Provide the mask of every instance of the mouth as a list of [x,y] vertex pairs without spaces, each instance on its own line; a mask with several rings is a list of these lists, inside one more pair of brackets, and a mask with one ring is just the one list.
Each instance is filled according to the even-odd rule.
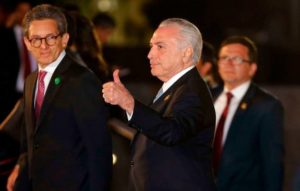
[[40,56],[43,57],[48,57],[50,54],[50,52],[40,52]]
[[150,67],[152,68],[157,66],[158,64],[159,63],[150,62]]

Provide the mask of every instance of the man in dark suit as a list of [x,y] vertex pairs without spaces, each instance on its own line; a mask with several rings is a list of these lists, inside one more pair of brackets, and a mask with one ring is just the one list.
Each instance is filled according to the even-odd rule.
[[[278,191],[282,190],[283,174],[283,109],[280,101],[270,94],[256,85],[252,81],[257,69],[257,49],[255,45],[249,38],[242,36],[233,36],[224,40],[220,47],[218,65],[220,75],[224,82],[224,87],[219,88],[214,90],[216,117],[218,123],[214,143],[214,163],[217,176],[217,187],[219,191]],[[227,116],[224,123],[222,133],[220,123],[224,115],[223,111],[226,106],[228,92],[230,92],[232,97],[229,102]]]
[[129,185],[129,190],[134,191],[180,191],[184,190],[203,191],[213,191],[215,187],[212,174],[211,161],[211,156],[212,152],[211,145],[213,137],[215,118],[215,114],[211,97],[207,86],[198,73],[195,66],[199,61],[201,55],[202,43],[202,39],[200,31],[193,24],[186,20],[178,18],[171,18],[162,22],[154,33],[150,41],[151,48],[148,57],[150,61],[151,73],[164,83],[158,96],[150,106],[146,106],[134,99],[121,82],[118,75],[118,70],[114,72],[114,81],[103,84],[103,96],[105,101],[114,105],[118,105],[126,111],[129,121],[131,127],[135,128],[137,132],[132,143],[132,149],[133,153],[132,158]]
[[[98,87],[102,84],[92,72],[74,61],[65,51],[69,37],[66,20],[60,9],[50,5],[38,5],[26,14],[23,24],[25,45],[37,60],[39,71],[34,72],[26,78],[24,93],[24,125],[21,146],[21,155],[14,171],[19,175],[15,183],[12,178],[8,184],[9,189],[21,190],[44,191],[50,190],[61,191],[90,191],[109,190],[109,185],[112,167],[111,139],[106,125],[108,113],[103,100],[99,99]],[[42,73],[45,75],[43,80]]]

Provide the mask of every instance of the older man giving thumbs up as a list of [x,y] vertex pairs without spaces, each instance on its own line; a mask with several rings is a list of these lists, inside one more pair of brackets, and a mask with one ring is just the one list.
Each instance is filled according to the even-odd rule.
[[191,190],[196,191],[200,190],[211,191],[215,189],[211,166],[211,159],[212,151],[211,146],[214,134],[215,118],[215,114],[211,97],[206,84],[199,75],[195,66],[201,57],[202,41],[201,34],[197,27],[188,21],[180,18],[172,18],[163,21],[154,33],[150,41],[151,48],[148,57],[150,61],[151,73],[163,82],[161,93],[150,106],[146,106],[135,99],[125,87],[119,79],[118,70],[113,73],[114,81],[103,84],[103,97],[106,102],[115,105],[119,105],[127,114],[130,126],[138,130],[132,143],[132,156],[129,187],[129,191],[144,191],[148,190],[163,191]]

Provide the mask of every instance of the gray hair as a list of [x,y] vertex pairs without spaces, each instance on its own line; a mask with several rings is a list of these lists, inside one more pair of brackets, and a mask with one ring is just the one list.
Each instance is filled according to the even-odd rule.
[[184,19],[180,18],[168,18],[170,19],[163,20],[159,25],[159,27],[161,27],[169,25],[174,25],[179,26],[181,37],[180,42],[180,46],[184,48],[191,45],[193,49],[193,55],[192,60],[193,58],[193,64],[196,65],[199,61],[201,57],[203,42],[201,33],[197,27],[192,23]]
[[53,6],[49,4],[42,4],[36,6],[28,12],[25,16],[23,20],[23,29],[24,35],[28,37],[28,33],[29,27],[32,21],[37,20],[52,19],[56,21],[59,32],[61,34],[67,33],[67,22],[65,17],[61,9],[57,7]]

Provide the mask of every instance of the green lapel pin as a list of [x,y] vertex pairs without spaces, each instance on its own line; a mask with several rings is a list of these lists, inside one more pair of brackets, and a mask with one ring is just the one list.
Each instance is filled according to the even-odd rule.
[[61,78],[60,77],[56,77],[54,81],[55,85],[59,85],[61,82]]

